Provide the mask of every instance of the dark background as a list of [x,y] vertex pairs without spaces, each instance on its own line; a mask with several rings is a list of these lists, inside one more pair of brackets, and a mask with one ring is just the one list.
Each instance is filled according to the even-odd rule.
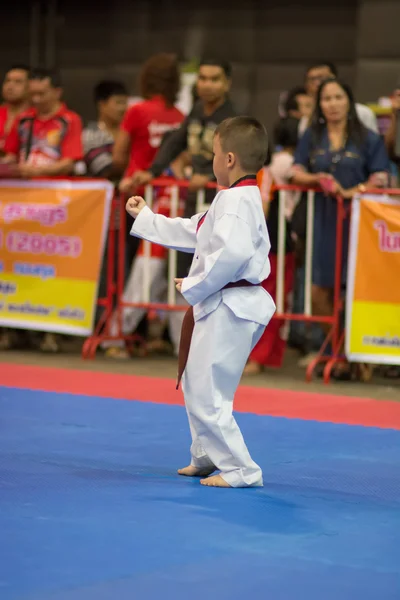
[[341,76],[353,86],[358,102],[376,101],[379,96],[390,94],[400,74],[400,0],[304,0],[300,2],[284,0],[247,0],[243,5],[233,1],[184,2],[168,0],[115,0],[111,3],[82,0],[40,0],[31,2],[16,1],[3,8],[0,23],[0,77],[11,63],[21,62],[59,68],[62,75],[67,103],[87,120],[93,116],[92,87],[101,77],[110,76],[124,80],[133,96],[137,92],[136,81],[141,62],[156,51],[175,51],[183,62],[206,55],[230,60],[234,68],[233,99],[240,110],[250,112],[270,126],[276,117],[279,92],[302,82],[305,67],[311,62],[322,59],[331,60],[338,64]]

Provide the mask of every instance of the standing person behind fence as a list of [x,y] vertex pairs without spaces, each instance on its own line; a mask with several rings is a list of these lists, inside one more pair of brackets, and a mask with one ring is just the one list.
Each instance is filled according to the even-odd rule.
[[[335,79],[326,80],[320,87],[317,96],[317,102],[312,124],[301,138],[295,154],[292,182],[299,185],[310,186],[322,186],[323,192],[315,195],[312,289],[313,314],[323,316],[331,315],[333,310],[333,296],[335,269],[337,202],[335,197],[338,193],[345,199],[347,208],[354,195],[365,190],[366,186],[381,187],[388,184],[389,160],[382,138],[362,125],[358,118],[351,89],[345,84]],[[349,232],[349,216],[347,215],[343,227],[342,287],[346,285]],[[351,370],[348,365],[339,365],[334,374],[337,378],[351,378]]]
[[[17,117],[22,113],[29,108],[30,101],[29,90],[29,67],[22,65],[16,65],[9,68],[6,73],[2,88],[2,97],[4,102],[0,107],[0,160],[4,153],[4,143]],[[25,344],[25,334],[20,330],[5,328],[0,328],[0,350],[5,350]],[[3,177],[8,175],[8,169],[3,173]]]
[[[276,303],[278,272],[278,222],[280,191],[272,189],[274,185],[278,186],[288,184],[298,139],[298,119],[289,117],[279,121],[275,127],[273,139],[275,150],[272,154],[270,164],[264,167],[259,176],[260,188],[265,209],[267,225],[271,243],[269,258],[271,266],[271,273],[262,285]],[[283,319],[274,318],[265,330],[261,338],[250,355],[249,360],[244,371],[244,375],[257,375],[266,367],[273,367],[277,368],[282,367],[288,333],[288,323]],[[290,300],[292,294],[295,264],[294,250],[295,246],[291,225],[292,216],[301,196],[299,192],[286,191],[284,197],[285,203],[283,207],[286,221],[286,226],[284,271],[283,310],[288,313],[291,304]]]
[[[113,163],[113,148],[121,123],[126,111],[128,102],[128,91],[122,82],[111,80],[104,80],[97,83],[93,91],[93,97],[97,113],[97,119],[91,122],[84,128],[82,136],[84,157],[83,158],[83,169],[81,169],[82,163],[79,164],[79,172],[88,176],[107,178],[117,185],[119,181],[118,172]],[[108,239],[105,244],[98,291],[98,298],[106,297],[107,291],[108,253]],[[114,215],[113,222],[109,223],[109,228],[118,229],[119,223],[118,215]],[[98,306],[95,319],[97,323],[104,311],[104,307]],[[118,256],[115,252],[114,261],[114,272],[117,272]]]
[[[191,217],[196,213],[197,191],[205,187],[209,181],[214,182],[212,145],[214,132],[218,125],[225,119],[236,114],[228,96],[231,85],[231,67],[229,63],[212,59],[204,59],[200,64],[196,88],[198,99],[192,110],[179,129],[169,138],[168,142],[157,155],[149,170],[145,172],[137,172],[132,182],[135,187],[148,183],[154,178],[159,176],[163,171],[181,152],[188,150],[191,156],[193,170],[189,186],[189,193],[185,208],[185,217]],[[177,277],[185,277],[188,273],[193,259],[190,255],[178,252],[177,263]],[[175,346],[179,338],[184,313],[177,312],[171,315],[173,341]],[[206,203],[210,204],[215,194],[215,190],[206,190]],[[178,302],[185,303],[183,299],[177,298]]]
[[84,128],[82,138],[83,142],[84,160],[87,175],[115,179],[116,170],[113,164],[113,148],[120,129],[121,124],[127,109],[128,101],[128,91],[122,82],[110,80],[104,80],[96,84],[93,93],[97,114],[96,121],[91,122]]
[[[73,174],[76,161],[82,158],[82,126],[80,117],[75,113],[67,108],[61,100],[62,92],[61,82],[57,73],[44,69],[38,69],[31,72],[29,85],[32,104],[32,108],[19,116],[6,140],[4,148],[6,155],[6,160],[16,163],[19,174],[22,178],[45,177]],[[55,352],[59,350],[60,342],[60,336],[51,333],[47,333],[41,338],[40,347],[42,351]]]
[[[145,303],[144,283],[146,279],[146,272],[148,268],[148,275],[149,299],[150,303],[165,303],[168,285],[167,277],[168,269],[168,250],[159,244],[150,244],[149,255],[147,259],[143,241],[141,241],[136,255],[132,264],[129,276],[125,286],[122,299],[125,303],[140,304]],[[185,177],[185,170],[188,165],[188,158],[187,153],[182,153],[163,174],[163,179],[170,181],[171,186],[153,188],[152,209],[154,213],[169,217],[171,212],[172,188],[174,181]],[[145,308],[131,306],[121,309],[121,333],[126,336],[134,333],[142,319],[147,312]],[[101,347],[106,350],[107,357],[117,359],[129,359],[130,355],[123,339],[103,342]],[[116,311],[112,317],[109,330],[110,336],[117,337],[119,327],[118,314]],[[178,216],[183,216],[184,207],[187,190],[182,188],[179,192],[178,209]],[[172,132],[168,132],[164,137],[162,145],[166,143]],[[165,321],[170,325],[171,312],[167,313]],[[178,355],[179,339],[175,344],[174,353]],[[157,341],[162,342],[157,339],[152,345],[157,347]]]
[[[263,167],[267,152],[267,135],[262,125],[253,118],[238,117],[225,120],[216,130],[213,145],[214,156],[213,165],[218,184],[225,188],[216,196],[207,213],[199,214],[187,219],[169,219],[152,213],[142,198],[134,197],[127,201],[127,210],[135,219],[131,234],[194,254],[194,258],[188,277],[176,279],[177,287],[191,305],[186,314],[181,339],[179,375],[184,371],[183,388],[192,437],[191,464],[178,472],[183,476],[204,477],[201,484],[216,487],[263,486],[261,469],[251,458],[239,428],[232,414],[234,396],[249,354],[259,339],[275,310],[274,302],[260,284],[268,277],[270,270],[268,255],[270,243],[255,173]],[[215,470],[219,470],[222,474],[209,477]]]
[[[156,155],[164,135],[168,132],[177,129],[184,119],[184,115],[175,106],[180,84],[180,74],[177,58],[174,54],[160,53],[151,57],[143,64],[139,78],[140,93],[144,100],[134,105],[128,109],[122,122],[113,150],[113,160],[115,167],[124,172],[124,176],[120,183],[119,188],[122,193],[130,193],[132,189],[132,178],[136,172],[148,169]],[[126,254],[127,274],[138,247],[138,241],[129,237],[128,223],[125,231],[127,248]],[[142,189],[138,192],[143,193]]]
[[29,86],[29,67],[22,65],[16,65],[9,68],[6,73],[2,88],[2,95],[4,103],[0,107],[0,156],[3,154],[5,141],[17,117],[29,108],[30,103]]
[[[334,63],[325,61],[320,61],[309,66],[305,75],[305,86],[307,93],[313,101],[315,107],[317,100],[317,96],[320,85],[327,80],[339,77],[338,70]],[[374,113],[368,106],[358,103],[354,103],[355,109],[358,119],[364,127],[378,134],[378,126],[377,119]],[[299,133],[302,134],[311,123],[309,116],[304,116],[301,120],[299,126]]]

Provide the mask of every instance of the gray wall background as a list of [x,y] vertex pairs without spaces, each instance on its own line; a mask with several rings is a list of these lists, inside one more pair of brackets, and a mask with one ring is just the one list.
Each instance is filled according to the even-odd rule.
[[87,0],[35,0],[29,3],[18,0],[2,9],[3,17],[0,23],[0,76],[11,63],[21,62],[59,68],[62,75],[67,103],[86,119],[93,117],[92,88],[99,79],[106,77],[119,78],[125,82],[133,95],[137,92],[136,82],[141,62],[157,51],[175,51],[183,62],[204,55],[231,60],[234,70],[233,99],[239,110],[253,114],[270,126],[276,117],[279,92],[302,82],[306,66],[311,62],[322,59],[331,60],[338,64],[341,76],[353,86],[358,102],[374,101],[381,95],[389,95],[400,75],[400,0],[249,0],[239,9],[232,1],[218,0],[193,3],[168,0],[118,0],[94,3]]

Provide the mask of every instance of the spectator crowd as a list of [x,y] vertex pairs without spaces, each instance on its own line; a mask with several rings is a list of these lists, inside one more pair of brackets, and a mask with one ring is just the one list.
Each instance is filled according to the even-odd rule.
[[[130,106],[128,90],[121,81],[106,80],[99,82],[93,92],[95,118],[84,127],[78,114],[69,109],[63,100],[62,82],[56,72],[16,65],[7,70],[2,89],[3,103],[0,107],[0,177],[23,177],[84,176],[111,179],[121,199],[132,193],[143,195],[145,184],[162,175],[167,184],[153,189],[153,209],[168,216],[170,211],[171,185],[175,179],[187,179],[188,185],[181,190],[178,213],[189,218],[196,213],[197,191],[205,188],[205,203],[210,204],[215,194],[214,182],[212,145],[215,128],[225,119],[237,114],[230,98],[232,75],[230,64],[207,58],[200,63],[191,111],[185,116],[176,106],[180,83],[180,71],[176,56],[162,53],[151,57],[143,64],[140,76],[140,101]],[[393,107],[391,124],[384,136],[379,131],[376,117],[370,108],[357,102],[350,87],[342,81],[334,64],[323,61],[309,66],[302,82],[287,93],[271,136],[269,153],[264,168],[257,174],[271,240],[271,275],[264,284],[267,291],[276,299],[278,263],[278,193],[273,186],[291,183],[319,188],[315,200],[312,278],[312,311],[317,316],[332,315],[335,265],[337,205],[335,198],[339,193],[348,207],[353,196],[370,188],[396,186],[398,157],[396,153],[397,115],[400,108],[400,90],[394,90],[392,98]],[[301,365],[307,366],[319,349],[324,338],[324,329],[320,326],[274,319],[251,355],[246,370],[247,375],[260,373],[265,366],[281,367],[287,343],[299,350]],[[286,312],[304,312],[304,266],[307,208],[306,198],[300,191],[286,193],[284,210],[286,223],[284,299]],[[150,297],[151,302],[165,302],[167,289],[167,254],[163,248],[152,244],[150,260],[144,261],[143,245],[129,235],[130,222],[125,230],[127,271],[123,300],[135,303],[143,302],[142,287],[145,269],[149,267]],[[149,320],[145,310],[132,307],[123,310],[122,331],[127,335],[137,331],[146,337],[149,352],[170,349],[177,354],[183,312],[175,311]],[[62,337],[51,333],[34,333],[2,328],[0,332],[0,349],[6,350],[31,344],[51,353],[62,347]],[[338,379],[366,379],[371,376],[372,368],[341,363],[332,375]],[[103,350],[111,359],[130,358],[122,339],[103,343]],[[345,289],[350,216],[344,221],[342,285]],[[176,277],[186,277],[191,264],[192,255],[178,253]],[[98,294],[105,293],[106,275],[104,264]],[[398,368],[385,369],[387,377],[399,377]],[[113,316],[110,327],[115,335],[118,331],[117,318]]]

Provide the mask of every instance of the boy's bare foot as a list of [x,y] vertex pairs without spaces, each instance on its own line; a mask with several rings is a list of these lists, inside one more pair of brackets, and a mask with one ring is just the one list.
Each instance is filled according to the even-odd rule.
[[178,474],[189,477],[207,477],[217,469],[213,466],[207,467],[197,467],[190,465],[186,467],[178,470]]
[[217,487],[230,488],[231,486],[219,475],[214,475],[216,476],[209,477],[200,481],[201,484],[205,486]]

